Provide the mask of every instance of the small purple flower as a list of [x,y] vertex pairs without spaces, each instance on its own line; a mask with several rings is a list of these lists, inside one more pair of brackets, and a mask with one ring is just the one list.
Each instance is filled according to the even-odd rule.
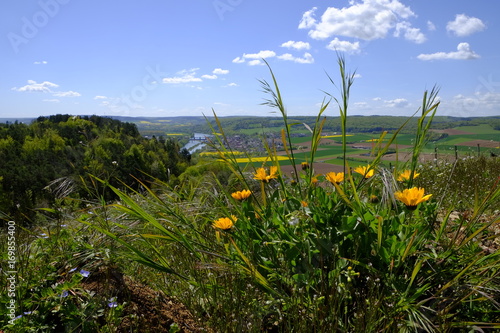
[[69,270],[70,273],[75,271],[77,268],[71,268],[73,269]]
[[32,311],[28,311],[23,313],[26,315],[32,314]]
[[60,296],[61,298],[69,296],[68,295],[68,291],[65,290],[65,292],[64,290]]
[[49,235],[48,237],[46,233],[41,233],[40,236],[41,238],[45,238],[45,239],[49,238]]
[[24,315],[19,315],[15,317],[14,320],[16,320],[22,317]]
[[113,308],[118,306],[117,302],[110,302],[109,304],[108,302],[108,307]]
[[82,269],[81,271],[80,269],[80,274],[84,277],[88,277],[90,274],[90,272]]

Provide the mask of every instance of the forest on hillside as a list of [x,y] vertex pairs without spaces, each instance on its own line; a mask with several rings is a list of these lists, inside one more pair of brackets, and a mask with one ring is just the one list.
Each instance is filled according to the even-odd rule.
[[152,138],[146,139],[139,132],[135,124],[98,116],[82,116],[57,115],[46,117],[39,117],[30,124],[16,122],[0,124],[0,213],[3,218],[30,224],[36,215],[37,208],[50,206],[71,192],[74,198],[84,199],[89,195],[98,195],[108,200],[111,193],[98,186],[94,176],[118,187],[130,186],[133,190],[139,188],[141,183],[153,177],[163,181],[169,181],[181,174],[190,163],[190,154],[186,150],[182,150],[175,139]]

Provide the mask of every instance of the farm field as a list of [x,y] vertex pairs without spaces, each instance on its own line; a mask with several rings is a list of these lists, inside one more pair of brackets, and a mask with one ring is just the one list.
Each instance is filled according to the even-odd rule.
[[[462,158],[481,155],[490,156],[500,155],[500,131],[494,129],[489,125],[485,125],[465,126],[443,130],[435,130],[435,133],[446,134],[444,138],[434,141],[428,142],[419,157],[420,162],[427,162],[437,160],[453,161],[457,158]],[[356,167],[370,162],[378,149],[385,146],[391,135],[390,133],[382,140],[379,148],[379,136],[372,134],[358,133],[346,135],[347,143],[346,157],[350,167]],[[334,136],[326,135],[321,138],[315,157],[314,169],[318,174],[322,174],[333,171],[338,172],[343,170],[343,154],[341,136]],[[392,165],[396,162],[406,162],[411,158],[414,134],[400,134],[389,148],[387,153],[381,158],[382,164],[387,166]],[[294,157],[297,162],[310,162],[311,136],[304,136],[292,137]],[[280,158],[280,164],[285,172],[291,172],[293,168],[287,159]],[[265,157],[251,158],[255,167],[262,166],[266,160]],[[243,166],[250,163],[249,159],[240,158],[239,163]],[[278,155],[283,156],[288,153],[279,150]]]

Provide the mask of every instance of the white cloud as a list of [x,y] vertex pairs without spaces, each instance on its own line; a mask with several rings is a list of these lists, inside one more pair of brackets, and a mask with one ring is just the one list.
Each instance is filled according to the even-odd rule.
[[217,76],[217,75],[202,75],[201,78],[207,79],[212,79],[210,80],[215,79],[219,78]]
[[34,64],[37,65],[44,65],[48,63],[47,61],[35,61]]
[[199,69],[197,68],[187,70],[183,70],[177,73],[178,76],[170,77],[163,78],[162,81],[164,83],[173,84],[177,84],[193,82],[200,82],[203,80],[200,78],[196,77],[196,71]]
[[426,61],[431,60],[441,60],[445,59],[462,60],[470,60],[480,58],[480,56],[471,50],[469,43],[460,43],[457,47],[457,51],[447,53],[443,52],[439,52],[431,54],[421,54],[417,56],[418,59]]
[[328,49],[336,51],[345,52],[351,54],[355,54],[360,52],[360,46],[359,42],[356,42],[352,43],[347,41],[343,41],[339,40],[337,37],[329,43],[327,47]]
[[433,22],[429,21],[427,21],[427,27],[429,31],[435,31],[436,29],[436,27]]
[[446,30],[453,33],[457,36],[461,37],[470,35],[474,33],[479,32],[485,29],[486,25],[479,19],[474,17],[469,17],[464,14],[457,14],[455,20],[447,23]]
[[373,101],[380,101],[383,99],[379,97],[375,97],[374,99],[373,97]]
[[248,62],[248,65],[253,66],[258,65],[262,65],[264,64],[261,60],[255,59],[257,60],[252,60]]
[[314,63],[314,59],[311,54],[306,52],[303,58],[298,57],[294,57],[294,56],[288,53],[282,54],[284,55],[277,56],[277,58],[283,60],[297,62],[295,63],[309,64]]
[[472,95],[463,95],[461,94],[454,96],[450,99],[444,99],[440,105],[441,113],[445,115],[449,115],[466,117],[473,116],[497,116],[500,112],[500,93],[497,91],[477,91]]
[[61,101],[57,99],[44,99],[41,101],[45,102],[58,103]]
[[390,30],[395,28],[396,24],[415,15],[411,9],[397,0],[362,0],[361,3],[350,2],[351,6],[342,8],[328,7],[322,15],[320,21],[316,20],[314,15],[316,7],[304,13],[299,25],[300,29],[310,29],[309,36],[314,39],[325,39],[335,35],[370,40],[385,38]]
[[389,107],[401,108],[409,105],[409,103],[406,99],[402,98],[398,98],[398,99],[384,101],[384,104]]
[[420,30],[421,29],[411,27],[410,23],[406,21],[402,22],[400,22],[396,24],[394,35],[396,37],[400,37],[398,36],[403,35],[405,39],[420,44],[426,41],[426,37],[425,36]]
[[269,50],[263,50],[256,53],[246,54],[246,53],[241,56],[243,57],[237,57],[231,62],[236,63],[244,63],[244,62],[249,59],[253,59],[249,61],[248,60],[248,65],[252,66],[256,65],[260,65],[264,63],[260,60],[262,59],[275,57],[276,55],[277,54],[273,51]]
[[235,87],[239,86],[239,85],[233,82],[230,83],[224,87]]
[[234,63],[244,63],[245,61],[245,59],[241,57],[237,57],[231,61]]
[[81,95],[80,93],[72,91],[68,91],[66,92],[55,92],[54,91],[53,96],[60,97],[80,97]]
[[94,100],[105,99],[109,98],[108,97],[100,95],[98,95],[94,97]]
[[273,51],[269,50],[265,50],[257,53],[251,54],[243,54],[243,58],[248,59],[258,59],[275,57],[276,55],[277,54]]
[[314,7],[310,10],[305,12],[299,24],[298,28],[301,29],[308,29],[314,27],[317,23],[316,19],[314,17],[314,13],[317,9],[317,7]]
[[28,84],[22,87],[19,88],[15,87],[11,89],[20,92],[37,92],[52,93],[51,88],[55,88],[60,86],[59,85],[46,81],[39,83],[33,80],[28,80]]
[[357,73],[355,74],[354,74],[353,78],[362,78],[362,75]]
[[308,50],[310,49],[310,45],[308,42],[296,41],[291,41],[291,40],[282,44],[281,43],[281,47],[285,47],[290,49],[303,50]]
[[212,73],[218,75],[224,75],[229,73],[229,70],[225,70],[220,68],[215,68],[217,69],[214,69]]
[[352,104],[354,105],[352,106],[359,108],[366,108],[368,107],[368,103],[364,102],[356,102]]

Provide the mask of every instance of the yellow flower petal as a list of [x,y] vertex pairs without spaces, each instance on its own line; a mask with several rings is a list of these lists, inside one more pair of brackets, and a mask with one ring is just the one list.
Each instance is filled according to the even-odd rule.
[[241,191],[234,192],[230,195],[236,200],[241,201],[246,199],[251,196],[251,191],[249,190],[243,190]]
[[220,218],[214,221],[213,226],[215,228],[221,229],[224,230],[228,230],[232,228],[237,220],[237,217],[233,215],[232,214],[230,218],[226,217]]
[[413,188],[400,191],[394,193],[396,199],[404,203],[408,209],[412,210],[416,209],[417,205],[425,201],[429,200],[432,194],[424,195],[425,190],[422,188],[413,187]]
[[[397,179],[399,181],[405,181],[410,179],[411,175],[411,170],[404,170],[404,171],[400,173]],[[417,178],[420,174],[418,173],[414,173],[413,178],[413,179]]]
[[330,172],[326,174],[325,175],[326,179],[333,184],[333,183],[337,183],[337,184],[343,181],[345,176],[343,172],[336,173],[334,172]]
[[365,166],[354,168],[354,172],[361,174],[365,178],[369,178],[373,176],[375,170],[372,168],[370,168],[370,165],[366,165],[368,166]]

